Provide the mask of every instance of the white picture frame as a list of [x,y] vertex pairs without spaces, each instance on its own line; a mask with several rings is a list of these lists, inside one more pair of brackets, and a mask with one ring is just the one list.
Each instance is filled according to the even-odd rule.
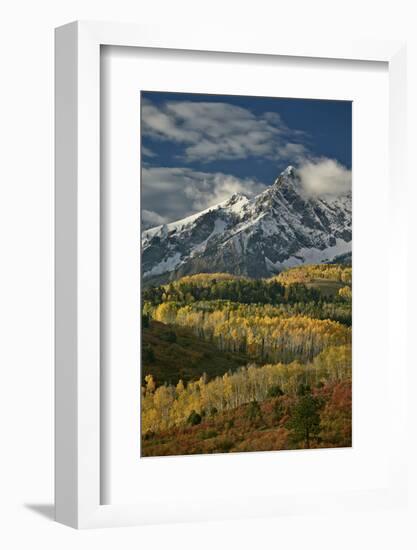
[[[343,60],[388,62],[389,78],[389,131],[390,181],[397,234],[405,235],[405,226],[401,225],[401,199],[405,183],[405,45],[400,42],[374,41],[328,43],[324,40],[295,40],[291,43],[276,36],[257,34],[250,36],[236,29],[232,32],[213,34],[211,29],[191,29],[185,34],[169,28],[107,23],[75,22],[56,29],[56,343],[56,521],[78,528],[116,526],[165,521],[186,520],[176,508],[175,502],[167,503],[165,511],[151,506],[146,510],[133,504],[101,505],[101,455],[100,348],[100,49],[102,45],[188,50]],[[352,495],[322,496],[321,500],[312,495],[301,500],[290,494],[285,503],[257,503],[259,514],[304,511],[310,507],[340,506],[340,510],[356,505],[359,498],[364,505],[373,506],[377,502],[392,506],[404,502],[406,490],[404,434],[398,433],[397,448],[386,490],[363,492],[352,499]],[[395,373],[395,383],[399,392],[405,392],[406,363],[405,354],[400,354]],[[212,503],[204,513],[204,517],[238,517],[247,513],[242,509],[229,514],[217,503]],[[390,313],[404,319],[404,298],[390,305]],[[406,412],[402,408],[396,417],[404,420]],[[196,513],[192,519],[202,519],[203,515]],[[399,254],[406,255],[405,247],[401,247]]]

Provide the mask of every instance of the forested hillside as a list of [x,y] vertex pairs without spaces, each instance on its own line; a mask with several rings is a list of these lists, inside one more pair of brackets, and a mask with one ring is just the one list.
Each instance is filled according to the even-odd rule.
[[146,288],[142,296],[142,379],[141,402],[142,456],[182,454],[345,446],[351,445],[351,266],[322,264],[293,268],[269,279],[253,279],[221,273],[187,276],[166,285]]
[[242,353],[223,353],[211,342],[202,340],[196,337],[191,330],[178,326],[164,324],[153,320],[149,322],[145,321],[142,333],[142,383],[145,383],[145,376],[150,374],[158,386],[169,384],[175,385],[181,380],[188,382],[205,375],[211,378],[236,369],[247,364],[250,358]]

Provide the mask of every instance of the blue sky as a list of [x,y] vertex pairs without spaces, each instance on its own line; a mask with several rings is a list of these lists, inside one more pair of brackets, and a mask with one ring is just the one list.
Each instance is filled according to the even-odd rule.
[[[280,172],[290,164],[300,167],[307,166],[314,169],[317,176],[332,174],[335,190],[341,177],[346,182],[346,174],[350,174],[352,159],[351,143],[352,139],[351,102],[335,101],[169,93],[163,92],[141,92],[142,160],[142,216],[145,226],[151,226],[179,219],[220,202],[235,192],[243,192],[249,195],[257,194],[274,181]],[[323,172],[324,162],[328,168]]]

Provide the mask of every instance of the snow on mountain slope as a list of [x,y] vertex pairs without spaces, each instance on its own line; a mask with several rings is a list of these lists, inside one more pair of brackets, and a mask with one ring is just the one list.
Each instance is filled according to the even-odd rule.
[[336,257],[351,252],[351,193],[336,197],[328,196],[319,197],[306,194],[296,170],[291,166],[284,170],[271,186],[251,200],[241,194],[236,194],[226,201],[184,219],[142,231],[142,272],[145,283],[161,283],[189,274],[204,272],[226,272],[254,277],[267,277],[289,267],[303,263],[317,263],[331,261]]

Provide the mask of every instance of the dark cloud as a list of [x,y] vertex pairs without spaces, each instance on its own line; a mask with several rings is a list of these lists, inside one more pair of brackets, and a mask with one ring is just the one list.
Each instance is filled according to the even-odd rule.
[[254,196],[265,189],[265,185],[252,179],[243,179],[230,175],[216,172],[212,173],[197,171],[187,168],[175,168],[143,167],[142,172],[142,203],[146,211],[146,219],[148,227],[153,213],[157,215],[152,218],[156,221],[161,219],[155,225],[180,219],[226,200],[235,193],[243,193],[249,197]]

